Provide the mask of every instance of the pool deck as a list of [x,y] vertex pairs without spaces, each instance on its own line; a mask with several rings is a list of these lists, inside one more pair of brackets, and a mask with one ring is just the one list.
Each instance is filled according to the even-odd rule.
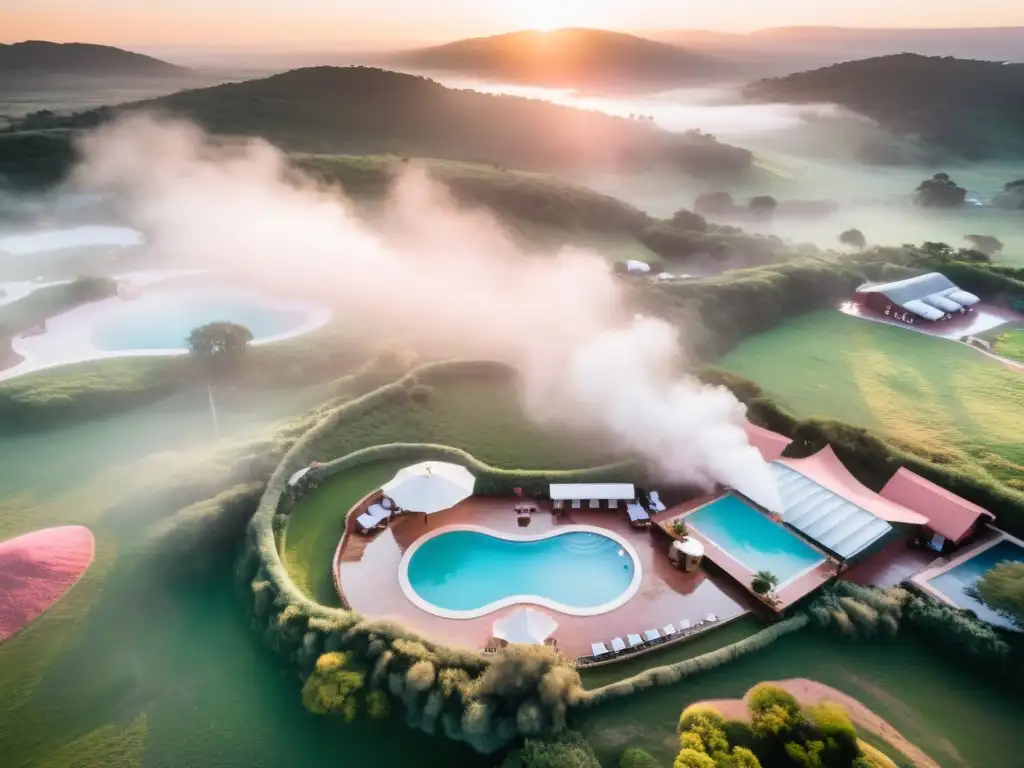
[[898,586],[942,558],[938,553],[912,545],[913,535],[896,539],[888,544],[880,551],[870,555],[860,562],[842,572],[841,578],[861,585],[886,588]]
[[383,531],[366,536],[354,533],[345,537],[336,556],[335,575],[344,600],[352,609],[368,616],[397,620],[429,638],[452,645],[483,649],[488,644],[495,620],[517,609],[513,606],[497,610],[485,616],[468,619],[441,618],[417,607],[404,594],[397,578],[402,554],[424,535],[453,525],[474,525],[504,533],[534,535],[553,531],[562,526],[585,525],[608,530],[626,539],[636,550],[643,577],[637,592],[625,605],[595,616],[572,616],[546,608],[540,608],[560,622],[554,636],[561,651],[570,656],[588,656],[595,641],[608,644],[611,639],[673,623],[677,628],[684,618],[695,624],[713,612],[721,622],[747,612],[750,601],[733,583],[700,570],[689,574],[675,567],[668,558],[669,541],[657,529],[634,529],[630,525],[624,509],[566,509],[556,518],[549,503],[539,502],[528,527],[519,527],[513,507],[515,500],[474,497],[449,510],[428,516],[412,513],[396,519]]
[[913,576],[910,581],[925,593],[950,606],[959,607],[949,596],[934,588],[929,584],[930,580],[945,573],[966,561],[980,554],[1004,540],[1010,540],[1024,547],[1024,543],[1000,530],[993,528],[986,528],[970,546],[947,557],[940,556],[930,565]]
[[[687,535],[701,542],[705,549],[705,560],[709,560],[719,569],[725,573],[754,598],[776,613],[780,613],[836,576],[839,564],[822,552],[823,561],[784,584],[776,592],[777,602],[773,605],[766,604],[751,589],[752,572],[692,527],[688,527]],[[696,499],[671,509],[658,518],[658,524],[671,537],[671,524],[677,519],[684,519],[690,514],[723,496],[719,494]],[[744,499],[744,503],[756,509],[752,503]]]

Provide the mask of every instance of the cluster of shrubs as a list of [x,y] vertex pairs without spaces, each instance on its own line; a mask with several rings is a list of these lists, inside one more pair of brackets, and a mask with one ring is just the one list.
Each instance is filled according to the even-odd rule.
[[816,628],[837,632],[847,639],[868,639],[876,637],[891,637],[904,630],[916,632],[926,639],[930,646],[947,653],[961,663],[966,662],[998,678],[1024,679],[1021,654],[1015,650],[1004,634],[977,618],[970,612],[939,603],[928,597],[916,595],[902,588],[878,589],[861,586],[845,581],[837,581],[820,592],[806,610]]
[[873,752],[868,756],[863,749],[849,716],[840,705],[830,702],[822,702],[802,709],[793,695],[778,686],[762,683],[748,692],[747,700],[750,722],[728,720],[714,707],[698,704],[683,710],[679,724],[681,749],[674,763],[675,768],[817,768],[885,768],[893,763]]

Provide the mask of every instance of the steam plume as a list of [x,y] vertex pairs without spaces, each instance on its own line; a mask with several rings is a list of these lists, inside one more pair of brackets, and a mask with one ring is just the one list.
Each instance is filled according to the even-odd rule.
[[113,193],[125,203],[128,217],[148,234],[155,256],[174,266],[210,268],[329,302],[341,321],[366,336],[402,340],[431,355],[476,356],[505,360],[522,371],[526,409],[539,421],[603,432],[611,442],[641,456],[665,481],[731,485],[773,511],[781,507],[771,473],[743,433],[744,408],[726,389],[705,387],[692,378],[679,375],[677,330],[661,320],[627,317],[616,280],[607,263],[594,253],[568,248],[553,254],[524,253],[492,215],[462,209],[421,171],[411,168],[399,181],[378,228],[366,226],[341,194],[297,175],[280,152],[262,141],[227,142],[211,139],[193,125],[136,115],[96,131],[84,140],[77,180],[90,189]]

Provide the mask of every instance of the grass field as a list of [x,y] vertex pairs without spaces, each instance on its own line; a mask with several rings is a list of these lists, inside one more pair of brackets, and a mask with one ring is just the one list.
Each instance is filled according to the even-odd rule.
[[355,503],[390,479],[407,462],[395,461],[367,463],[337,474],[326,481],[314,492],[302,499],[290,517],[282,553],[284,562],[295,584],[312,598],[325,605],[340,607],[340,601],[333,585],[331,567],[336,547],[344,531],[346,513]]
[[271,425],[308,408],[308,392],[247,393],[223,401],[220,417],[222,441],[215,439],[206,401],[189,393],[129,413],[45,433],[0,438],[0,540],[55,523],[83,523],[97,536],[97,558],[80,583],[38,621],[0,646],[0,741],[4,768],[133,768],[187,765],[238,768],[335,765],[344,762],[400,765],[411,754],[424,766],[489,765],[462,746],[414,732],[398,721],[345,725],[327,718],[313,718],[303,709],[294,679],[281,673],[277,659],[261,647],[238,603],[229,567],[200,581],[175,581],[140,557],[152,521],[175,510],[182,478],[215,469],[209,453],[233,442],[266,434]]
[[902,443],[949,455],[951,462],[982,469],[1000,481],[1015,488],[1024,489],[1024,376],[963,345],[832,311],[803,315],[774,329],[747,339],[718,362],[720,366],[756,381],[770,395],[801,417],[819,416],[834,418],[878,431]]
[[677,726],[680,711],[691,703],[710,699],[737,698],[757,682],[800,677],[818,681],[853,696],[890,723],[945,768],[974,768],[1004,764],[1007,757],[1024,752],[1024,732],[1018,727],[1024,714],[1024,701],[1006,687],[999,687],[964,670],[950,670],[948,658],[932,655],[925,642],[911,637],[892,643],[851,644],[831,639],[806,630],[785,637],[757,653],[735,660],[716,670],[690,677],[673,687],[649,689],[629,698],[580,714],[578,724],[606,768],[614,768],[623,748],[641,746],[668,766],[679,749]]
[[515,384],[490,380],[459,380],[432,386],[428,402],[421,404],[407,398],[383,404],[355,419],[346,421],[332,435],[317,446],[317,459],[327,461],[366,447],[394,442],[437,443],[465,450],[484,462],[503,468],[532,469],[574,469],[601,464],[609,460],[610,453],[564,434],[548,432],[534,424],[522,411]]
[[1001,334],[996,337],[993,351],[1001,356],[1024,362],[1024,329],[1018,329]]

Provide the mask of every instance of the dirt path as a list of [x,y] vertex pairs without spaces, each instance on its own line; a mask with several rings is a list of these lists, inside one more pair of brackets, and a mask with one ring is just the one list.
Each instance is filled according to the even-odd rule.
[[[769,684],[781,687],[796,697],[801,706],[811,705],[824,700],[835,702],[846,709],[855,725],[860,729],[876,734],[912,761],[917,768],[941,768],[938,763],[909,741],[893,726],[852,697],[826,685],[810,680],[797,678],[780,681],[765,681]],[[705,702],[722,712],[727,718],[748,719],[749,715],[745,700],[735,699],[713,700]]]

